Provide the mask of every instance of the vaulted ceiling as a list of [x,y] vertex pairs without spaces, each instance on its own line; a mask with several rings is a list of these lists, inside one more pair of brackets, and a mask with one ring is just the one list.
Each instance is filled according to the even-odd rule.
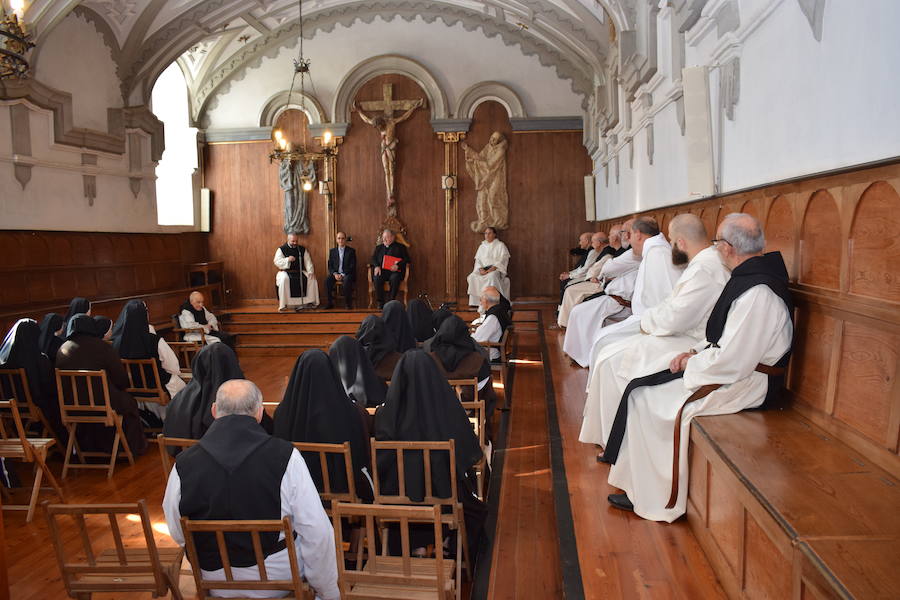
[[[112,49],[122,84],[123,98],[130,104],[146,103],[156,77],[172,62],[179,59],[191,89],[192,102],[202,104],[221,86],[262,55],[284,45],[295,43],[299,33],[298,2],[294,0],[31,0],[24,15],[39,41],[73,10],[95,23]],[[554,67],[561,78],[570,80],[574,91],[588,98],[595,86],[604,83],[611,53],[610,41],[619,32],[634,29],[634,5],[648,0],[304,0],[303,38],[310,38],[320,31],[328,32],[338,24],[348,26],[359,21],[366,23],[376,18],[439,21],[451,27],[461,23],[467,30],[479,30],[487,37],[499,36],[508,45],[517,45],[524,54],[537,56],[542,65]]]

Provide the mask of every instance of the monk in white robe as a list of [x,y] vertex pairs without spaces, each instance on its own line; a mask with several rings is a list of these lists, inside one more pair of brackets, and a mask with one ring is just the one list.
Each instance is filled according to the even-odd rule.
[[[646,519],[671,522],[685,513],[688,490],[688,445],[690,422],[696,416],[729,414],[756,407],[773,400],[782,384],[793,332],[787,273],[780,253],[761,254],[765,244],[763,232],[755,218],[745,214],[731,214],[723,221],[717,233],[716,248],[732,275],[711,313],[706,330],[706,340],[671,360],[669,371],[677,377],[667,383],[634,389],[626,400],[627,418],[615,422],[605,454],[613,464],[607,481],[625,493],[609,495],[610,504],[631,511]],[[677,446],[673,443],[676,427],[680,433]],[[617,438],[620,427],[625,436]]]
[[563,297],[558,312],[557,324],[562,328],[567,326],[569,315],[573,307],[589,296],[602,291],[604,286],[600,279],[600,273],[603,266],[615,256],[615,248],[609,243],[613,236],[608,237],[602,232],[596,232],[591,239],[592,249],[597,251],[599,258],[587,270],[582,277],[569,283],[564,289]]
[[319,302],[318,288],[314,273],[313,263],[309,252],[298,243],[298,234],[290,233],[287,237],[287,243],[277,249],[273,261],[279,271],[276,277],[276,286],[278,290],[279,310],[284,311],[294,307],[298,310],[307,305],[317,306]]
[[676,216],[669,225],[669,237],[672,241],[672,261],[676,264],[687,262],[687,266],[669,296],[661,303],[645,312],[640,319],[640,333],[636,335],[604,347],[592,365],[582,427],[579,438],[581,442],[605,446],[619,403],[627,385],[632,380],[667,368],[672,358],[685,348],[694,346],[704,340],[707,319],[720,293],[730,276],[715,249],[711,246],[702,221],[695,215],[688,213]]
[[505,243],[498,239],[496,230],[492,227],[486,227],[484,231],[484,239],[476,252],[473,271],[467,276],[469,301],[470,306],[479,305],[479,301],[482,290],[487,287],[496,287],[505,298],[510,299],[510,282],[507,271],[510,254]]

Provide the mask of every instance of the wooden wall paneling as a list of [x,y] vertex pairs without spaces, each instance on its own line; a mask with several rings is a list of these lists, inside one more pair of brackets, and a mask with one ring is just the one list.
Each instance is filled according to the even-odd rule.
[[799,310],[795,328],[795,341],[792,359],[792,376],[789,387],[798,400],[822,411],[826,411],[826,394],[831,366],[831,358],[834,336],[835,319],[819,311]]
[[799,281],[802,283],[836,290],[840,288],[840,269],[842,249],[841,238],[841,222],[839,210],[834,198],[827,190],[822,189],[815,192],[807,203],[801,233],[802,243],[800,261],[801,267]]
[[718,222],[719,207],[718,203],[706,205],[701,211],[700,218],[704,225],[709,239],[715,239]]
[[741,550],[743,542],[744,510],[738,498],[735,494],[734,479],[731,474],[714,468],[707,474],[709,487],[708,528],[719,549],[725,558],[732,573],[739,582],[742,574],[741,556]]
[[896,302],[900,301],[900,249],[900,197],[894,187],[884,181],[877,181],[866,188],[856,206],[849,242],[850,254],[849,266],[850,278],[849,288],[851,293],[874,297]]
[[[792,551],[785,554],[760,525],[753,516],[747,516],[744,541],[745,573],[744,592],[745,598],[789,598],[793,589],[792,580]],[[784,539],[790,549],[790,542]]]
[[708,462],[702,452],[695,449],[694,445],[689,445],[689,486],[688,501],[692,506],[691,508],[705,527],[708,527],[709,472],[709,467]]
[[766,239],[766,251],[780,251],[782,255],[792,280],[796,281],[795,260],[795,241],[798,237],[795,233],[795,221],[793,209],[790,200],[784,195],[778,195],[773,200],[768,208],[767,216],[764,227]]

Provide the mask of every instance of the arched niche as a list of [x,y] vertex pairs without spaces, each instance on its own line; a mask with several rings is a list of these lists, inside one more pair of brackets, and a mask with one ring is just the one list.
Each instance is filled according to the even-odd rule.
[[878,181],[869,186],[863,193],[857,205],[850,234],[850,292],[892,301],[900,301],[900,271],[897,266],[900,255],[900,197],[895,189],[886,181]]
[[755,200],[752,199],[745,201],[741,207],[739,212],[747,214],[752,216],[758,219],[760,218],[757,208]]
[[290,108],[281,112],[273,124],[273,141],[275,131],[280,131],[284,139],[286,139],[293,149],[304,145],[308,149],[313,150],[316,145],[309,130],[309,120],[307,115],[303,110]]
[[789,274],[794,274],[794,220],[792,207],[788,199],[783,196],[778,196],[771,205],[767,216],[765,229],[766,245],[766,252],[777,251],[781,252]]
[[700,215],[700,218],[704,225],[707,235],[710,239],[714,239],[717,228],[718,222],[719,209],[718,205],[704,207]]
[[495,101],[502,105],[510,118],[527,118],[523,103],[517,93],[507,85],[494,81],[487,81],[473,85],[463,92],[458,100],[454,114],[457,119],[473,118],[477,106],[486,101]]
[[307,93],[302,93],[298,90],[285,90],[274,95],[268,99],[262,108],[259,115],[259,127],[273,127],[282,113],[287,110],[299,110],[305,113],[309,123],[315,125],[329,122],[323,107],[316,97]]
[[840,217],[836,202],[830,193],[823,189],[814,193],[808,202],[801,230],[800,283],[835,289],[840,289],[839,279],[841,258],[841,236]]
[[400,55],[382,55],[364,60],[351,69],[339,83],[335,96],[332,113],[335,122],[351,123],[350,115],[352,104],[359,90],[365,83],[378,76],[391,74],[404,76],[417,83],[427,97],[431,119],[445,119],[449,117],[446,95],[432,74],[422,65],[416,61]]

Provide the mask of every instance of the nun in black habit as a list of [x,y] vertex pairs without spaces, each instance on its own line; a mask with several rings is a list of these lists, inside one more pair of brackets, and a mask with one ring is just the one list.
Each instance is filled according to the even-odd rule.
[[46,355],[52,364],[54,364],[57,352],[64,341],[60,336],[64,331],[65,321],[62,315],[55,313],[48,313],[43,318],[40,325],[40,336],[39,343],[41,351]]
[[378,377],[385,381],[390,379],[397,363],[401,356],[396,350],[395,340],[388,330],[383,319],[376,315],[369,315],[361,323],[356,334],[356,339],[363,348]]
[[417,342],[423,342],[433,336],[435,332],[432,325],[432,318],[433,312],[423,300],[417,298],[410,301],[407,308],[407,313],[414,337]]
[[[129,386],[129,380],[117,351],[109,344],[99,337],[96,325],[91,317],[85,314],[75,314],[67,325],[67,340],[59,349],[56,360],[56,368],[70,370],[105,370],[109,387],[110,404],[115,412],[123,416],[123,428],[126,439],[133,454],[140,455],[146,451],[147,443],[142,430],[137,403],[126,390]],[[115,429],[103,425],[79,424],[77,428],[78,443],[83,451],[102,451],[107,452],[111,450]]]
[[375,407],[384,403],[388,387],[378,377],[361,344],[351,336],[341,335],[331,346],[329,350],[329,357],[337,372],[343,384],[344,389],[350,398],[363,407]]
[[395,348],[397,352],[403,353],[408,350],[416,348],[416,340],[413,335],[411,326],[404,307],[402,303],[396,300],[391,300],[384,305],[382,317],[389,332],[395,340]]
[[443,307],[438,309],[432,314],[431,321],[431,326],[435,333],[436,332],[445,319],[454,314],[448,309]]
[[96,327],[97,333],[103,340],[110,340],[112,335],[112,327],[113,323],[112,320],[106,317],[100,315],[92,317]]
[[[8,332],[0,348],[0,369],[24,369],[32,402],[36,405],[57,439],[66,444],[68,436],[61,422],[57,393],[52,364],[47,356],[40,350],[40,329],[36,321],[29,319],[19,319]],[[3,379],[3,398],[15,397],[24,402],[24,390],[6,390],[8,380]],[[20,412],[28,410],[26,406],[20,406]],[[38,430],[37,435],[43,435]]]
[[[296,361],[282,401],[276,409],[274,417],[274,436],[293,442],[340,444],[350,442],[356,492],[362,499],[372,501],[373,491],[367,477],[368,465],[368,436],[361,416],[356,406],[348,397],[335,369],[326,354],[318,349],[310,349],[303,353]],[[328,472],[333,492],[343,492],[348,490],[346,473],[343,460],[336,456],[329,456],[328,461]],[[324,489],[320,462],[317,454],[304,455],[309,472],[320,493]]]
[[[484,504],[476,497],[473,467],[484,455],[465,411],[433,359],[422,350],[413,350],[404,354],[398,363],[392,378],[385,404],[375,414],[375,439],[385,441],[439,441],[454,440],[458,499],[464,506],[466,530],[471,558],[475,559],[486,512]],[[412,501],[422,501],[425,493],[423,455],[417,452],[408,452],[404,457],[406,491]],[[445,475],[449,472],[448,457],[442,453],[431,453],[432,490],[436,497],[450,497],[451,483]],[[376,458],[381,487],[385,493],[397,493],[399,488],[395,456],[393,452],[384,452]],[[418,539],[411,544],[419,548],[428,544]],[[416,530],[416,538],[428,532]]]
[[75,315],[84,314],[91,316],[91,303],[86,298],[80,297],[74,297],[70,302],[67,313],[64,318],[64,323],[67,333],[69,323]]

